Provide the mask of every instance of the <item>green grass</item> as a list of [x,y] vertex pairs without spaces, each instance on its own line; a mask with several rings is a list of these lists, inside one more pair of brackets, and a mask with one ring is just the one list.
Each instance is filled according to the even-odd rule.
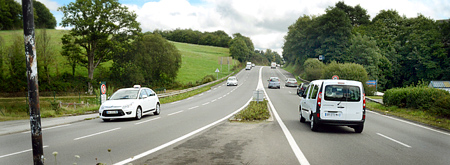
[[[215,72],[217,68],[220,70],[219,74],[219,78],[224,77],[232,72],[231,70],[233,66],[231,64],[229,69],[227,65],[222,65],[222,68],[219,64],[219,57],[228,57],[230,56],[228,48],[224,48],[218,47],[189,44],[184,43],[172,42],[178,49],[182,55],[182,64],[177,76],[176,81],[180,82],[184,84],[190,82],[194,83],[196,81],[200,80],[207,75],[211,75],[218,76]],[[233,60],[235,64],[239,63],[235,60]]]
[[259,121],[268,119],[270,116],[270,115],[267,104],[269,102],[266,100],[263,101],[259,103],[255,101],[251,101],[247,107],[243,110],[238,113],[234,116],[237,121]]
[[396,106],[389,106],[389,107],[376,103],[368,101],[367,103],[366,101],[366,107],[371,110],[381,113],[381,114],[397,116],[405,119],[417,122],[423,123],[437,127],[445,129],[450,130],[450,119],[446,118],[443,118],[427,112],[418,110],[403,108],[399,108]]

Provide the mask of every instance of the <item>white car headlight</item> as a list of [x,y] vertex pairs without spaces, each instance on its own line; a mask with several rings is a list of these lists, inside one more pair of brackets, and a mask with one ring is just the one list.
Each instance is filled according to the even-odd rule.
[[100,110],[99,108],[100,111],[104,110],[104,106],[100,106]]
[[134,103],[132,103],[122,106],[122,109],[126,109],[131,107],[133,104]]

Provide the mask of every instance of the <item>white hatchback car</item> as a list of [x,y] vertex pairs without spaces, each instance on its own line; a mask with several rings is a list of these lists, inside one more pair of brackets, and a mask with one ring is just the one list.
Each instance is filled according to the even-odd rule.
[[364,90],[362,83],[357,81],[347,80],[315,80],[310,83],[308,89],[303,93],[299,108],[300,114],[300,122],[310,121],[311,130],[317,131],[320,125],[329,125],[348,126],[354,128],[355,132],[361,133],[363,129],[366,115],[365,104],[366,104]]
[[152,113],[155,115],[160,115],[160,103],[157,95],[154,91],[150,89],[136,84],[133,88],[128,88],[120,89],[113,94],[109,99],[102,104],[99,111],[100,118],[104,121],[108,121],[112,119],[125,118],[134,118],[138,120],[144,115]]
[[238,85],[238,81],[237,77],[233,76],[232,76],[228,78],[227,81],[227,86],[237,86]]

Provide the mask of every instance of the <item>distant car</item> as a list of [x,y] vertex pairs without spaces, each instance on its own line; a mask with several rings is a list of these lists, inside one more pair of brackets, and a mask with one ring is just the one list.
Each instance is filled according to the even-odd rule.
[[245,69],[246,70],[251,70],[252,67],[251,64],[249,65],[247,65]]
[[310,83],[302,83],[298,86],[297,91],[297,95],[301,96],[305,93],[306,95],[305,90],[308,88],[309,84]]
[[280,67],[280,64],[277,64],[276,67]]
[[297,85],[297,80],[294,78],[288,78],[285,83],[285,86],[290,87],[297,87],[298,83]]
[[100,106],[99,111],[100,118],[104,121],[108,121],[112,119],[127,118],[134,118],[139,120],[145,115],[149,114],[160,115],[160,103],[157,95],[152,89],[136,85],[132,88],[126,88],[120,89],[113,94],[109,99]]
[[272,62],[271,65],[271,69],[276,69],[277,64],[275,63],[277,62]]
[[280,79],[277,77],[270,77],[268,81],[269,82],[268,87],[269,88],[276,88],[280,89]]
[[228,78],[227,81],[227,86],[237,86],[238,85],[238,81],[237,77],[233,76],[232,76]]
[[255,65],[256,64],[252,63],[252,67],[255,67]]

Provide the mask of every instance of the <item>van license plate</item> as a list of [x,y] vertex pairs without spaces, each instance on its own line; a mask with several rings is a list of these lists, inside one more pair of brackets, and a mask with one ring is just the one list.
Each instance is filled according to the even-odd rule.
[[325,113],[325,116],[328,117],[341,117],[341,114],[339,113]]
[[118,111],[108,111],[105,113],[110,114],[118,114]]

